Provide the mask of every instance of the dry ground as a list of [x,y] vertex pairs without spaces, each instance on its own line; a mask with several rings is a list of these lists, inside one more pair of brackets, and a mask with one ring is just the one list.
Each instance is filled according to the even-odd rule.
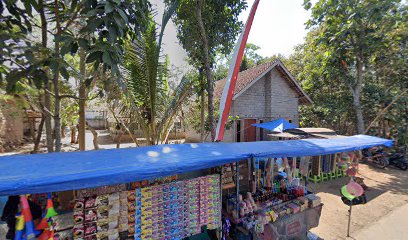
[[[359,176],[363,177],[365,184],[370,188],[366,193],[368,204],[362,205],[354,206],[352,212],[351,239],[362,239],[364,234],[369,228],[373,229],[373,226],[386,227],[387,222],[381,222],[380,219],[388,217],[391,218],[399,211],[408,205],[408,171],[402,171],[391,167],[383,170],[377,168],[370,164],[360,164]],[[324,204],[319,226],[311,230],[325,240],[342,239],[346,239],[349,207],[343,204],[340,197],[340,188],[348,182],[346,177],[317,184],[311,184],[312,191],[317,192]],[[404,239],[408,239],[408,225],[400,223],[400,227],[405,234],[397,238],[393,237],[392,240]],[[408,216],[405,216],[404,222],[408,222]],[[384,239],[382,236],[374,239]]]

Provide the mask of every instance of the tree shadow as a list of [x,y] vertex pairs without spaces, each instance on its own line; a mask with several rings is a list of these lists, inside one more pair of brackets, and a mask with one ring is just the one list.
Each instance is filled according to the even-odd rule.
[[366,164],[360,164],[370,170],[372,171],[359,171],[359,174],[368,181],[372,181],[375,185],[371,188],[377,189],[383,191],[388,191],[394,194],[401,194],[408,195],[408,171],[403,171],[399,169],[392,166],[389,166],[384,169],[380,169],[374,166],[370,163]]
[[[370,201],[381,195],[386,192],[390,192],[394,194],[408,194],[408,172],[397,169],[396,168],[388,167],[385,169],[381,169],[376,167],[369,163],[367,164],[360,164],[359,172],[357,176],[364,178],[364,182],[368,187],[367,191],[365,191],[367,201]],[[343,177],[318,183],[309,183],[309,189],[313,192],[317,193],[319,192],[323,192],[335,195],[341,197],[342,195],[340,191],[341,187],[345,185],[350,181],[348,177]]]

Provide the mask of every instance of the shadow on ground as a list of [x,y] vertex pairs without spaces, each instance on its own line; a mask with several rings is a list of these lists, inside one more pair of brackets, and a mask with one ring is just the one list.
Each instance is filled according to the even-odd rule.
[[[376,167],[369,163],[367,164],[361,164],[358,176],[364,178],[365,183],[370,186],[366,192],[367,202],[375,198],[388,191],[394,194],[408,194],[408,171],[403,171],[392,167],[388,167],[385,169],[381,169]],[[310,187],[309,187],[312,192],[324,192],[335,195],[341,197],[340,189],[349,182],[349,177],[343,177],[341,178],[335,179],[320,183],[310,183]]]

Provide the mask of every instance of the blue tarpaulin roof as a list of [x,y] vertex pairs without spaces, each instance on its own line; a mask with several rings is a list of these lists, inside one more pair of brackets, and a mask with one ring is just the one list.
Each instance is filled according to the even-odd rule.
[[308,139],[302,140],[232,143],[211,143],[162,145],[146,147],[90,151],[8,156],[0,158],[0,195],[14,195],[19,194],[52,192],[86,188],[138,181],[210,168],[252,157],[283,157],[310,156],[363,149],[374,146],[383,145],[392,146],[392,140],[362,135],[332,139]]
[[284,119],[282,118],[280,118],[273,121],[257,124],[252,124],[252,126],[254,126],[266,129],[272,131],[278,132],[282,132],[287,129],[292,129],[297,127],[294,124],[290,123]]

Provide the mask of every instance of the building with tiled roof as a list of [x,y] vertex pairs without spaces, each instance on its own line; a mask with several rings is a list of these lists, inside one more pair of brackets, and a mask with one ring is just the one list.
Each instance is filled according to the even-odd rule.
[[[311,99],[302,89],[280,60],[264,63],[239,73],[236,85],[230,112],[230,116],[237,116],[239,117],[225,133],[224,141],[228,142],[243,141],[254,141],[265,140],[268,133],[258,128],[251,126],[251,124],[265,122],[281,118],[285,119],[297,126],[299,125],[299,105],[312,103]],[[226,81],[226,78],[216,82],[214,93],[215,98],[220,98]]]

